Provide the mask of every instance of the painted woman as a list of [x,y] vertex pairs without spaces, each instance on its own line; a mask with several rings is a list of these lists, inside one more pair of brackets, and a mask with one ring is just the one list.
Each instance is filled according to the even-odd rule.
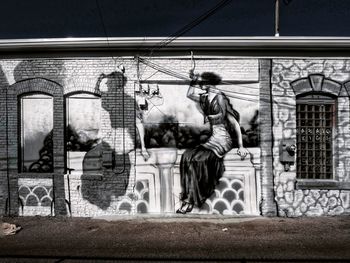
[[[191,211],[194,206],[201,207],[209,196],[210,197],[223,174],[225,170],[223,162],[224,155],[233,148],[233,140],[235,136],[238,143],[237,153],[243,160],[248,152],[243,146],[242,137],[239,121],[239,113],[233,108],[225,94],[215,87],[221,83],[221,77],[215,73],[209,72],[205,72],[195,79],[192,71],[189,76],[193,79],[187,93],[188,98],[198,103],[204,115],[204,120],[210,124],[211,134],[207,141],[199,145],[193,149],[186,150],[182,156],[180,164],[181,182],[182,191],[181,196],[182,206],[175,212],[184,214]],[[202,93],[195,92],[199,87]]]

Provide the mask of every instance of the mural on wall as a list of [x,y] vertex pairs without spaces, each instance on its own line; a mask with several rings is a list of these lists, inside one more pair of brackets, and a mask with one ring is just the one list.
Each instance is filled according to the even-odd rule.
[[[127,94],[125,87],[128,80],[121,69],[107,74],[101,73],[96,82],[95,95],[89,94],[75,94],[66,98],[67,121],[66,140],[68,172],[81,175],[81,184],[79,190],[83,199],[103,210],[108,211],[115,200],[122,200],[118,206],[118,213],[127,214],[131,213],[134,194],[127,191],[130,182],[131,166],[130,154],[135,151],[135,137],[132,132],[135,127],[143,140],[138,140],[141,146],[141,155],[146,162],[150,156],[144,144],[145,130],[142,120],[144,111],[162,102],[162,98],[158,90],[143,90],[136,93],[134,98]],[[135,106],[136,122],[127,121],[128,114],[135,118],[134,114],[126,109]]]
[[[85,155],[82,164],[82,182],[81,189],[82,197],[103,210],[107,210],[111,206],[112,200],[120,198],[126,194],[131,170],[131,163],[129,153],[135,149],[126,147],[125,140],[132,139],[131,132],[133,128],[131,125],[124,121],[125,108],[129,105],[134,105],[135,101],[132,97],[125,93],[125,87],[127,80],[122,71],[115,71],[108,74],[102,73],[97,80],[95,88],[96,93],[101,93],[99,100],[99,116],[105,121],[100,124],[98,122],[99,131],[94,132],[95,138],[91,141],[95,141]],[[90,174],[95,175],[102,175],[101,180],[90,180]],[[131,211],[131,204],[127,202],[125,209],[129,214]],[[117,102],[117,98],[122,98],[122,103]],[[102,131],[104,125],[106,127],[104,135]],[[98,170],[94,170],[97,166]]]
[[[240,214],[257,214],[257,188],[255,180],[259,180],[259,80],[258,61],[253,59],[229,60],[227,70],[220,69],[222,62],[217,58],[217,72],[212,71],[208,61],[204,60],[198,74],[191,73],[189,80],[172,79],[168,74],[154,75],[156,79],[147,78],[130,81],[133,72],[129,66],[128,73],[112,64],[106,66],[106,61],[93,60],[94,65],[99,65],[98,69],[85,67],[85,60],[54,61],[61,69],[52,73],[46,69],[49,62],[45,60],[25,62],[18,61],[11,66],[23,70],[23,74],[15,72],[13,82],[26,83],[28,90],[33,88],[34,92],[24,93],[21,105],[20,143],[22,143],[19,164],[22,172],[40,172],[49,174],[42,180],[32,179],[32,175],[23,174],[19,181],[22,215],[44,215],[56,213],[57,195],[61,198],[68,213],[74,216],[85,216],[144,213],[198,213],[235,215]],[[62,89],[62,94],[46,95],[43,88],[36,92],[35,86],[40,82],[45,89],[47,83],[53,83]],[[59,188],[49,175],[58,171],[64,173]],[[79,72],[72,74],[71,69],[75,69]],[[57,140],[64,134],[64,141]],[[59,153],[52,146],[62,149]],[[196,180],[196,188],[191,187]],[[46,191],[37,190],[39,186]],[[190,60],[183,60],[187,65]],[[171,58],[165,62],[172,63]]]
[[[190,84],[149,84],[143,83],[139,88],[140,98],[136,107],[137,111],[138,139],[137,145],[145,161],[156,162],[160,168],[160,183],[159,187],[161,203],[160,212],[175,212],[181,214],[189,213],[194,209],[200,211],[208,198],[212,196],[218,186],[228,193],[227,191],[234,182],[229,180],[225,189],[226,180],[221,179],[225,171],[224,158],[233,148],[237,148],[235,152],[243,161],[248,153],[247,147],[259,147],[258,101],[259,91],[258,82],[237,84],[223,82],[219,74],[212,72],[204,72],[195,75],[192,70],[189,75],[192,80]],[[167,170],[166,165],[173,167],[178,166],[179,174],[180,193],[176,193],[174,182],[177,178],[169,178],[177,175]],[[244,202],[244,197],[240,200],[238,196],[242,185],[232,192],[232,200]],[[245,92],[248,88],[252,96],[254,92],[256,101],[244,99]],[[236,92],[244,95],[240,97],[235,97]],[[223,197],[225,204],[225,208],[227,202],[226,197]],[[244,212],[241,207],[237,213]],[[155,102],[149,99],[157,97]],[[227,206],[235,206],[234,202]],[[137,173],[143,173],[140,168]],[[147,187],[142,186],[142,192]],[[175,207],[169,203],[176,203]],[[215,194],[220,195],[219,191]]]
[[[182,156],[180,164],[181,184],[182,191],[181,196],[182,206],[175,212],[184,214],[192,211],[194,205],[200,208],[205,201],[212,193],[223,174],[224,170],[222,157],[233,147],[232,137],[236,136],[238,145],[237,154],[244,159],[247,154],[247,150],[243,147],[242,136],[239,124],[240,115],[232,106],[224,93],[218,92],[215,86],[221,83],[221,77],[211,72],[205,72],[200,75],[200,79],[195,79],[193,84],[190,87],[187,93],[188,98],[199,104],[204,116],[204,122],[209,122],[210,128],[210,135],[206,141],[192,149],[186,150]],[[193,85],[198,85],[204,93],[196,93],[195,89]]]
[[[230,57],[202,57],[198,59],[198,74],[191,72],[189,78],[178,78],[156,68],[146,67],[140,79],[136,79],[135,60],[122,60],[128,70],[116,69],[114,60],[109,58],[91,59],[64,59],[1,60],[2,79],[7,89],[7,104],[1,106],[3,115],[8,114],[8,118],[1,118],[3,131],[2,146],[3,160],[10,158],[11,167],[9,177],[18,182],[8,184],[6,172],[3,168],[0,196],[12,195],[11,214],[19,210],[21,215],[53,215],[66,210],[73,216],[90,216],[145,213],[249,215],[259,215],[258,205],[269,187],[274,187],[273,197],[280,217],[336,215],[350,212],[350,159],[348,155],[350,148],[349,116],[350,72],[350,59],[274,59],[264,67],[257,59],[238,59]],[[272,108],[272,158],[266,146],[260,150],[259,100],[263,109]],[[191,64],[190,58],[153,58],[160,66],[180,72]],[[297,146],[295,156],[283,156],[283,143]],[[266,91],[271,88],[272,105],[265,101]],[[1,211],[5,211],[7,199],[3,198]],[[271,171],[264,166],[271,161]],[[267,174],[274,180],[266,182]],[[264,114],[269,126],[269,114]],[[270,133],[271,127],[266,127],[265,133]],[[269,158],[259,158],[267,153]]]
[[[139,142],[141,150],[141,154],[146,162],[149,159],[150,155],[146,148],[145,139],[146,133],[145,135],[144,119],[144,115],[151,111],[153,107],[157,107],[163,104],[164,100],[162,96],[159,91],[159,87],[154,85],[147,85],[147,90],[140,84],[139,87],[135,87],[135,96],[136,104],[135,102],[136,112],[136,126],[138,133]],[[147,135],[151,135],[151,131],[148,131]]]
[[[144,117],[143,125],[145,126],[144,142],[146,148],[175,147],[179,149],[184,149],[193,147],[207,140],[211,134],[208,117],[203,116],[203,112],[199,104],[192,101],[186,95],[188,86],[184,85],[166,85],[142,84],[141,90],[152,89],[162,94],[150,102],[144,99],[145,106],[136,106],[142,109]],[[233,96],[235,92],[229,89],[233,86],[241,92],[244,90],[244,85],[254,93],[258,97],[258,83],[253,84],[244,84],[243,86],[235,85],[222,85],[216,88],[227,98],[229,102],[237,104],[240,112],[240,128],[242,136],[242,140],[245,147],[259,147],[258,99],[251,100],[247,100],[243,97],[236,98]],[[232,146],[237,149],[238,143],[236,136],[232,140]],[[138,136],[137,141],[137,145],[139,149],[141,146]],[[196,87],[197,92],[204,93],[204,91],[200,91],[201,87]],[[148,91],[142,91],[143,93]]]

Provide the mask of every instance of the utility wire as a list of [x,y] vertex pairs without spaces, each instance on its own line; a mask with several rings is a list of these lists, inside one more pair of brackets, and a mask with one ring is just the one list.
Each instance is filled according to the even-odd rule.
[[[187,81],[188,81],[192,80],[188,77],[179,73],[173,71],[160,66],[148,60],[142,59],[144,58],[139,58],[139,61],[157,70],[166,74],[174,77],[180,79]],[[256,99],[248,98],[237,95],[230,94],[230,97],[240,99],[249,101],[253,102],[257,102],[258,100]],[[240,94],[244,96],[255,96],[257,95],[240,92],[236,92],[234,93]],[[231,84],[233,83],[223,82],[223,84]],[[245,86],[243,87],[247,87],[251,88],[253,87]],[[255,89],[256,91],[256,88],[252,88]]]
[[160,49],[164,47],[173,41],[177,38],[183,35],[202,22],[214,14],[222,8],[229,4],[232,0],[223,0],[206,12],[198,17],[194,20],[182,28],[171,35],[167,38],[160,42],[154,47],[150,50],[150,54],[152,55],[154,51]]
[[289,5],[293,0],[283,0],[283,1],[285,5]]
[[97,8],[99,16],[103,29],[105,37],[106,37],[108,48],[110,48],[110,44],[108,35],[107,31],[103,17],[101,8],[99,4],[99,2],[100,1],[96,0],[95,1]]
[[[158,64],[154,63],[149,60],[142,59],[142,62],[141,60],[139,61],[155,69],[155,70],[156,71],[146,78],[142,80],[139,81],[141,82],[145,82],[156,74],[160,72],[183,80],[185,81],[189,81],[193,80],[191,79],[184,73],[179,73],[174,70],[167,67],[162,66]],[[240,81],[223,81],[220,83],[227,85],[238,85],[247,89],[255,90],[259,90],[259,88],[243,85],[246,84],[255,84],[259,82],[257,81],[244,80]],[[246,95],[250,95],[252,94],[245,93],[241,93]]]
[[[146,55],[149,57],[153,56],[154,51],[158,50],[166,46],[179,37],[183,35],[202,22],[208,18],[213,15],[221,9],[229,4],[232,0],[222,0],[216,5],[198,17],[194,20],[177,31],[154,46],[149,49],[149,54],[144,54],[145,57]],[[101,22],[107,42],[108,46],[109,49],[110,47],[110,43],[107,30],[106,27],[103,17],[101,8],[98,1],[99,0],[95,0]],[[141,78],[143,73],[139,72],[139,77]],[[180,79],[184,79],[184,77],[179,75],[178,75]],[[113,55],[112,58],[114,59]]]
[[[180,73],[177,72],[173,70],[160,65],[143,58],[139,58],[139,62],[140,62],[147,65],[147,66],[151,67],[156,70],[157,70],[157,73],[160,72],[164,73],[177,78],[187,81],[191,81],[192,79],[188,76],[184,74]],[[258,81],[240,81],[239,85],[240,84],[249,84],[258,83]],[[253,87],[241,85],[243,87],[252,89],[256,90],[258,89]],[[235,84],[229,81],[223,81],[222,84]]]
[[[177,31],[171,35],[167,38],[160,42],[152,48],[149,49],[149,52],[148,57],[150,57],[153,55],[154,51],[158,50],[166,46],[172,42],[179,37],[183,35],[208,18],[213,15],[221,9],[229,4],[232,0],[223,0],[220,2],[212,8],[198,17],[194,20]],[[141,75],[142,77],[142,72]]]
[[[206,12],[185,26],[157,44],[153,47],[149,49],[148,57],[151,57],[156,50],[159,50],[172,42],[179,37],[183,35],[199,24],[204,21],[224,7],[228,5],[232,0],[223,0]],[[191,79],[185,75],[176,72],[156,64],[147,59],[143,58],[137,57],[137,63],[141,62],[146,65],[151,67],[156,70],[156,73],[161,72],[179,79],[190,81]],[[110,48],[110,44],[105,24],[103,18],[100,6],[99,5],[98,0],[95,0],[98,8],[99,14],[104,31],[107,41],[109,49]],[[253,102],[257,102],[259,100],[247,98],[235,95],[230,94],[230,97]],[[141,73],[138,68],[138,82],[142,76],[143,72]],[[249,96],[253,96],[252,94],[248,94],[240,93],[242,95]],[[223,84],[231,84],[233,83],[223,82]],[[249,88],[256,89],[248,86],[244,87]],[[155,105],[153,106],[158,109],[159,108]]]
[[[106,38],[108,49],[112,49],[111,48],[109,37],[109,34],[108,34],[106,25],[103,17],[102,10],[102,9],[99,3],[99,0],[95,0],[96,6],[97,6],[98,14],[100,19],[104,34]],[[111,54],[111,56],[114,61],[114,70],[116,70],[117,65],[117,58]],[[121,58],[121,61],[124,62],[124,60],[125,59]],[[131,65],[130,68],[132,67]]]

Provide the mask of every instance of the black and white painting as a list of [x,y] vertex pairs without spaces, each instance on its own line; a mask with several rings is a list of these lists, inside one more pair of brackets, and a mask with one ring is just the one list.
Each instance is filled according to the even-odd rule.
[[[228,82],[222,79],[219,72],[207,71],[199,73],[190,72],[191,83],[172,83],[168,84],[148,83],[139,84],[137,95],[136,116],[136,122],[138,133],[138,146],[145,162],[154,161],[162,163],[167,159],[172,160],[174,167],[178,167],[180,176],[179,180],[181,188],[180,193],[175,194],[176,190],[170,187],[165,190],[164,185],[172,185],[176,179],[160,178],[161,183],[160,187],[161,199],[170,198],[170,203],[177,203],[176,209],[166,207],[166,201],[162,200],[165,206],[160,210],[167,211],[175,211],[180,214],[190,213],[194,208],[201,209],[207,200],[214,192],[225,172],[224,158],[226,154],[233,151],[243,161],[250,154],[247,148],[259,146],[259,126],[258,111],[259,85],[258,81],[243,81]],[[175,191],[172,193],[164,193],[164,191]],[[169,181],[162,185],[162,181]],[[176,157],[170,157],[175,153]]]

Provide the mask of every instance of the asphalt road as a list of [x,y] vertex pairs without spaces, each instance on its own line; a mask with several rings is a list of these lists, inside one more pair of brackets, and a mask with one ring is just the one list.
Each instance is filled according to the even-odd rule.
[[350,262],[350,215],[340,217],[306,218],[287,219],[283,218],[229,218],[225,219],[221,217],[200,219],[191,217],[163,218],[124,218],[117,220],[113,218],[98,219],[76,218],[53,218],[33,217],[3,218],[2,221],[21,225],[23,229],[14,236],[4,236],[0,238],[0,262],[114,262],[121,261],[135,262],[139,261],[158,262],[174,262],[178,261],[197,262],[209,261],[216,262]]

